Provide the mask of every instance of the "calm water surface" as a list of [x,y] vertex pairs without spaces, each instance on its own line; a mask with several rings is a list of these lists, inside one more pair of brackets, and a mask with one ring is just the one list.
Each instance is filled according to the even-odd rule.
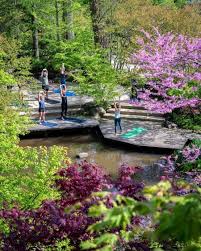
[[98,142],[95,138],[90,135],[74,135],[72,136],[53,137],[47,138],[29,139],[25,139],[21,141],[20,145],[24,147],[27,146],[36,147],[41,146],[45,146],[49,147],[53,145],[56,145],[68,147],[68,155],[72,160],[76,161],[76,155],[82,152],[86,152],[90,155],[88,156],[87,161],[99,164],[107,173],[114,177],[116,177],[118,173],[118,169],[122,163],[126,163],[133,166],[139,166],[146,167],[141,175],[139,175],[139,179],[143,179],[147,183],[154,183],[159,180],[161,173],[158,167],[153,164],[159,160],[161,156],[160,154],[148,153],[143,153],[132,151],[128,149],[122,149],[108,146]]

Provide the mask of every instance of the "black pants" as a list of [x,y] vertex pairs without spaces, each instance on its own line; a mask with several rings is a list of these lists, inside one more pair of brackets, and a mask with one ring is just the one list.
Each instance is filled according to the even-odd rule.
[[62,108],[61,117],[64,117],[64,114],[66,117],[67,113],[67,97],[62,97],[61,110]]
[[120,131],[122,131],[121,122],[121,118],[115,118],[114,123],[115,121],[115,134],[117,130],[117,126],[119,125]]

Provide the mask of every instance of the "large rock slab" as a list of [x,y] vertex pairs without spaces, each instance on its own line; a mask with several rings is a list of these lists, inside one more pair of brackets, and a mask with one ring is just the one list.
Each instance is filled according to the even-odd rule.
[[138,135],[130,138],[125,138],[120,134],[115,135],[114,130],[114,125],[113,121],[103,121],[100,125],[101,132],[106,140],[108,141],[125,144],[132,146],[140,147],[142,149],[144,148],[156,150],[179,150],[183,148],[187,142],[191,135],[185,133],[181,130],[177,130],[169,129],[161,127],[146,123],[136,123],[132,121],[123,121],[122,124],[123,130],[123,134],[128,133],[135,128],[142,127],[146,129]]

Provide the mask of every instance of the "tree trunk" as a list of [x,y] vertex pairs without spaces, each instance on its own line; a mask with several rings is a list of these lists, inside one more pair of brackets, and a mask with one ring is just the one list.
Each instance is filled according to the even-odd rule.
[[56,29],[57,41],[61,40],[60,39],[60,35],[59,26],[60,26],[59,21],[59,7],[58,0],[55,0],[55,4],[56,18]]
[[67,29],[67,30],[64,35],[65,39],[72,40],[76,37],[75,36],[73,29],[73,14],[72,7],[73,1],[71,0],[65,0],[65,1],[63,5],[63,21],[65,22]]
[[103,6],[101,6],[101,0],[91,0],[90,4],[90,8],[91,14],[92,22],[94,37],[94,41],[96,45],[101,45],[101,47],[106,48],[108,47],[108,42],[109,42],[107,37],[106,36],[104,32],[104,23],[102,19],[104,18],[103,13],[103,9],[102,11]]
[[101,31],[98,19],[100,18],[100,0],[91,0],[90,5],[90,9],[91,13],[92,23],[94,35],[94,40],[95,44],[101,44]]
[[33,28],[32,32],[33,40],[33,47],[34,57],[38,59],[39,59],[39,39],[37,25],[36,26],[37,21],[35,16],[33,14],[32,17],[32,22]]

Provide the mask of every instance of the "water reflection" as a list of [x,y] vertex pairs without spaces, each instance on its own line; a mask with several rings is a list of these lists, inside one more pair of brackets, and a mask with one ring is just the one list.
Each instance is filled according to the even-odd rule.
[[[135,152],[127,149],[125,150],[113,147],[103,145],[90,135],[72,135],[74,136],[54,137],[48,138],[30,139],[26,139],[21,141],[20,146],[30,146],[32,147],[45,146],[49,147],[53,145],[58,145],[68,147],[69,151],[69,156],[72,160],[76,160],[76,155],[82,152],[86,152],[90,155],[86,160],[90,162],[96,163],[100,165],[104,168],[106,172],[114,177],[118,176],[117,175],[118,169],[121,164],[126,163],[133,166],[151,166],[159,159],[161,155],[157,154]],[[150,167],[152,168],[146,167],[146,168],[142,175],[138,175],[138,179],[145,179],[146,183],[150,183],[154,182],[160,178],[161,172],[156,166]]]

